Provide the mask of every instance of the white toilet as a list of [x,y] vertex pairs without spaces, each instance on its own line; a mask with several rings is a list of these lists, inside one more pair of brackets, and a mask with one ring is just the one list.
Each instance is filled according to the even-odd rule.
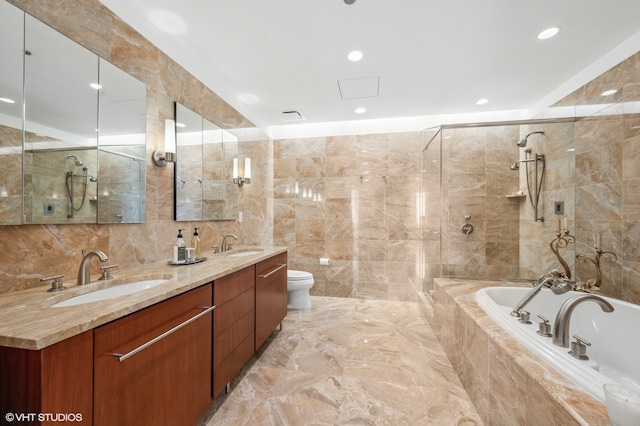
[[311,304],[309,291],[314,283],[313,275],[309,272],[296,270],[288,270],[287,273],[288,309],[306,309],[311,308]]

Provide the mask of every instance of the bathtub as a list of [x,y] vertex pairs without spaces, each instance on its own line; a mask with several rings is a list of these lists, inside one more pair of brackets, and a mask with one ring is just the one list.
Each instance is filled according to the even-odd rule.
[[614,311],[610,313],[603,312],[597,303],[590,301],[584,302],[577,306],[572,314],[569,332],[569,336],[577,335],[591,343],[587,350],[589,360],[585,361],[574,358],[568,353],[570,349],[553,345],[550,337],[544,337],[537,334],[539,319],[536,315],[541,315],[549,320],[552,332],[556,315],[563,302],[574,296],[586,294],[572,291],[558,296],[545,287],[524,309],[530,313],[531,324],[524,324],[510,314],[516,304],[530,289],[518,287],[487,287],[476,292],[476,301],[490,317],[512,336],[585,391],[604,403],[604,393],[602,385],[606,383],[616,383],[640,391],[640,306],[607,297],[603,297],[614,306]]

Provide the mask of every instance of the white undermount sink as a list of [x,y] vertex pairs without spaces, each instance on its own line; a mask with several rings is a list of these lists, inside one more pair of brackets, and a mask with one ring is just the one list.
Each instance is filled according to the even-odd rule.
[[115,298],[151,288],[164,283],[169,279],[147,279],[130,283],[117,285],[112,286],[76,296],[57,303],[50,307],[65,307],[101,301]]
[[229,257],[238,257],[251,255],[259,253],[263,251],[262,249],[243,249],[232,253],[227,255]]

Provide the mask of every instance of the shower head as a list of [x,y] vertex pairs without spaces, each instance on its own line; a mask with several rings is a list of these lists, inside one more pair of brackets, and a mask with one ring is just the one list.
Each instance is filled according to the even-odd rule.
[[527,143],[528,137],[534,134],[544,134],[544,130],[539,130],[541,131],[536,131],[528,133],[527,135],[520,140],[517,144],[518,147],[525,147]]
[[513,171],[515,171],[519,170],[519,167],[520,163],[525,163],[535,161],[532,159],[524,159],[526,160],[521,160],[517,161],[510,166],[509,169]]
[[83,166],[83,163],[77,156],[73,155],[69,155],[66,157],[67,159],[71,158],[73,159],[76,166]]

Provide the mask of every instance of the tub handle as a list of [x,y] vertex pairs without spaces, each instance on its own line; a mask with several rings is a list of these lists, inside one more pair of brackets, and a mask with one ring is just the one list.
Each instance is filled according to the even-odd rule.
[[552,335],[550,331],[551,327],[548,319],[544,317],[541,315],[537,315],[537,317],[541,319],[544,322],[539,323],[539,328],[536,334],[546,337],[552,337]]
[[576,340],[575,342],[571,342],[571,348],[572,350],[568,353],[575,358],[583,360],[587,360],[590,358],[586,354],[587,346],[591,346],[590,342],[589,342],[577,335],[572,335]]

